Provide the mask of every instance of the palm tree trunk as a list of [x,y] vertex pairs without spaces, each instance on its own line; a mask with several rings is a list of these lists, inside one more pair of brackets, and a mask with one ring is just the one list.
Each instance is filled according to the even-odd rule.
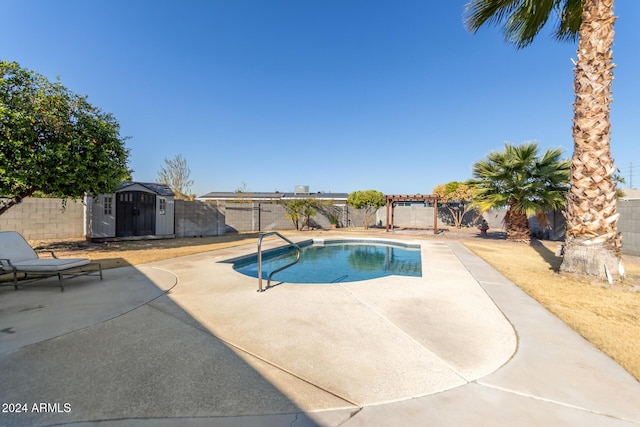
[[514,241],[529,241],[531,233],[526,212],[522,211],[514,211],[513,209],[509,209],[506,214],[504,220],[507,233],[507,239]]
[[561,270],[594,276],[604,279],[608,277],[619,278],[620,258],[616,208],[615,185],[612,176],[616,170],[610,152],[610,108],[613,73],[612,51],[614,28],[613,0],[584,0],[574,81],[575,94],[573,136],[574,148],[566,213],[567,225],[565,254]]

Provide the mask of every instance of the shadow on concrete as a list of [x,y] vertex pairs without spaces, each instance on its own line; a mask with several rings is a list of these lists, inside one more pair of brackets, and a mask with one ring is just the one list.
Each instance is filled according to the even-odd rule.
[[0,330],[12,332],[0,334],[0,371],[2,375],[0,401],[24,404],[23,410],[2,414],[2,425],[35,426],[95,421],[151,420],[165,418],[194,418],[241,417],[250,425],[261,425],[258,416],[271,416],[278,425],[290,425],[297,420],[307,426],[317,425],[289,398],[281,392],[248,363],[249,355],[240,355],[213,334],[170,298],[169,291],[177,282],[171,273],[149,267],[142,268],[128,267],[106,271],[104,280],[78,279],[62,293],[55,287],[41,287],[34,289],[0,290]]

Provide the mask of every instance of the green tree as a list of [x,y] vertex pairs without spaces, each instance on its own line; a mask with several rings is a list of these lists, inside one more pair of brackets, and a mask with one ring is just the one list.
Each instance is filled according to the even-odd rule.
[[191,188],[194,182],[190,177],[191,173],[186,160],[182,155],[178,154],[172,159],[164,158],[165,165],[161,167],[158,173],[158,182],[168,185],[176,195],[176,198],[181,199],[192,199],[195,197],[191,193]]
[[615,168],[610,151],[610,105],[612,98],[613,67],[612,52],[615,16],[613,0],[472,0],[466,6],[466,26],[474,32],[485,24],[503,25],[505,40],[519,48],[529,45],[551,17],[557,17],[554,35],[559,40],[578,39],[577,58],[574,70],[574,86],[575,94],[573,128],[574,147],[566,212],[567,227],[564,258],[561,269],[565,271],[612,279],[622,276],[620,244],[617,228]]
[[504,219],[508,240],[529,240],[530,230],[528,222],[528,214],[536,214],[542,226],[546,223],[546,211],[564,208],[570,165],[569,161],[560,159],[561,153],[560,149],[548,150],[539,158],[537,152],[538,148],[536,143],[527,143],[517,146],[506,143],[504,151],[492,151],[486,159],[473,164],[473,179],[469,183],[475,190],[473,203],[483,212],[489,209],[506,207],[508,209]]
[[473,201],[474,191],[472,187],[466,183],[454,181],[446,184],[442,184],[435,187],[432,192],[434,196],[438,196],[440,201],[441,201],[451,214],[456,228],[460,229],[465,215],[473,208],[472,199]]
[[621,187],[626,183],[626,181],[622,175],[620,175],[620,171],[618,168],[612,178],[616,185],[620,184],[620,187],[616,186],[616,198],[619,199],[625,196],[625,192],[624,191]]
[[317,212],[315,208],[314,209],[314,205],[309,204],[305,206],[304,207],[302,211],[303,223],[302,229],[306,226],[308,231],[310,228],[310,220],[315,216]]
[[365,229],[368,229],[377,209],[385,205],[386,201],[383,193],[375,190],[366,190],[364,191],[356,191],[349,194],[347,200],[347,204],[357,209],[362,217],[363,224]]
[[129,152],[125,147],[125,139],[119,133],[119,124],[113,116],[88,103],[87,98],[73,93],[58,81],[52,83],[38,73],[22,68],[15,62],[0,61],[0,197],[4,198],[0,203],[0,214],[37,192],[64,199],[78,199],[89,193],[95,194],[112,192],[119,183],[130,178],[130,171],[127,166]]
[[295,199],[293,200],[287,201],[283,203],[286,210],[285,217],[286,218],[291,220],[296,230],[299,230],[300,226],[299,226],[302,215],[302,209],[301,204],[299,199]]
[[309,223],[311,218],[316,215],[316,209],[321,206],[321,203],[317,200],[313,198],[298,198],[286,201],[283,204],[286,210],[285,217],[291,220],[296,230],[299,230],[305,227],[309,228]]

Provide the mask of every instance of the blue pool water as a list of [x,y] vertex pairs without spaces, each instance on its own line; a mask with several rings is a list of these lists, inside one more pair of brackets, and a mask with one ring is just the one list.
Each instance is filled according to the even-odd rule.
[[[334,283],[360,281],[392,275],[420,277],[422,275],[420,246],[385,242],[357,241],[326,241],[322,243],[314,243],[310,241],[300,245],[302,250],[300,261],[291,267],[275,274],[272,279],[272,283],[286,282],[291,283],[329,284]],[[287,248],[263,252],[263,279],[267,280],[270,272],[295,260],[295,249]],[[257,254],[252,255],[234,262],[233,268],[240,273],[258,278]]]

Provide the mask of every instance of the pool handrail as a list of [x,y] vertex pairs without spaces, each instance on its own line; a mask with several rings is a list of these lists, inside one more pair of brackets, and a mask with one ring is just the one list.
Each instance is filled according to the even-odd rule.
[[[297,263],[300,259],[301,254],[301,250],[299,246],[278,232],[274,231],[261,234],[258,241],[257,245],[258,247],[257,251],[258,265],[258,283],[259,287],[258,292],[263,292],[270,287],[271,278],[274,274],[283,270]],[[267,287],[263,289],[262,282],[262,251],[261,247],[263,238],[271,235],[275,235],[279,237],[284,240],[295,248],[297,252],[296,259],[292,262],[273,271],[269,274],[268,279]]]

